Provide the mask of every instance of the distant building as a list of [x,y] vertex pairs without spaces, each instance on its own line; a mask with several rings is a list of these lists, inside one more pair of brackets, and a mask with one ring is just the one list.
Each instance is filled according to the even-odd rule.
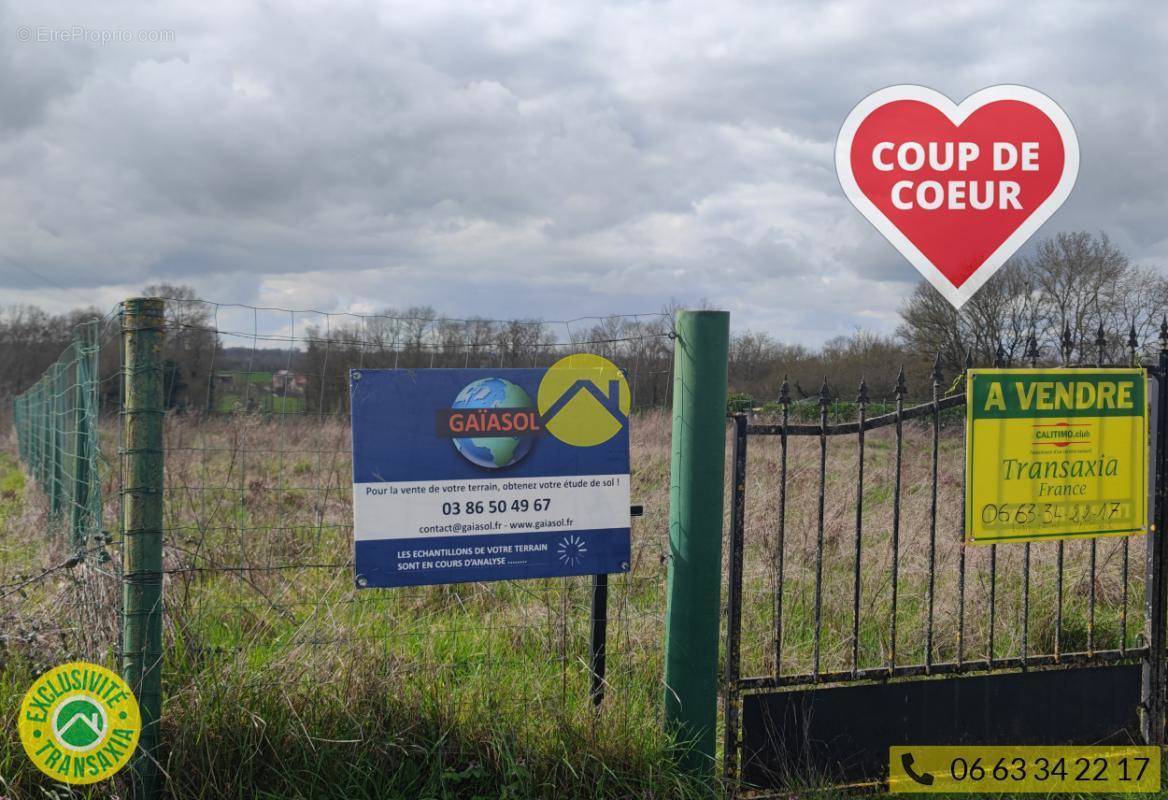
[[288,397],[303,397],[307,390],[307,376],[290,370],[278,370],[273,373],[272,384],[272,392],[275,396]]

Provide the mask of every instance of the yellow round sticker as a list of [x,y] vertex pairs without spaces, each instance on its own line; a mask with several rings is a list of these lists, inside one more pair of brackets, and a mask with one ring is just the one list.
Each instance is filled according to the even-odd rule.
[[73,784],[89,784],[109,778],[128,763],[138,743],[141,727],[139,706],[129,686],[115,673],[98,665],[84,662],[71,662],[48,671],[34,682],[22,701],[18,724],[19,734],[26,752],[39,769],[55,780]]
[[546,430],[561,441],[574,446],[587,447],[602,444],[617,434],[627,423],[631,405],[631,393],[624,375],[618,367],[603,357],[592,354],[573,354],[561,359],[548,369],[538,388],[537,405]]

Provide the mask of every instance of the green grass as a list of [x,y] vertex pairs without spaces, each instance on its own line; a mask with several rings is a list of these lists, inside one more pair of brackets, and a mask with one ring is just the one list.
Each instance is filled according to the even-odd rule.
[[[433,798],[697,798],[721,793],[674,768],[661,720],[669,462],[667,415],[646,415],[633,420],[633,500],[645,506],[645,516],[634,523],[632,573],[611,579],[608,688],[599,711],[588,702],[588,578],[358,591],[351,580],[349,433],[342,421],[242,414],[167,419],[165,697],[162,762],[174,797]],[[33,638],[0,639],[0,717],[10,719],[31,677],[53,663],[83,654],[108,662],[112,636],[84,641],[57,620],[115,619],[118,587],[87,564],[28,590],[2,611]],[[778,449],[776,439],[751,441],[744,576],[743,675],[768,674],[773,656]],[[815,631],[813,621],[818,439],[791,442],[785,540],[783,673],[809,670]],[[866,443],[859,643],[861,666],[883,665],[890,656],[892,468],[895,452],[887,431],[870,433]],[[847,668],[851,656],[856,441],[843,436],[830,442],[825,500],[823,670]],[[919,425],[906,429],[899,562],[896,652],[899,664],[923,660],[931,431]],[[943,433],[937,527],[936,660],[955,657],[961,449],[959,435]],[[0,581],[61,560],[45,528],[42,497],[26,488],[12,458],[0,455],[0,548],[6,548]],[[995,656],[1016,655],[1019,643],[1020,548],[1001,547],[998,556]],[[1030,652],[1046,652],[1054,643],[1054,545],[1034,547],[1031,581]],[[965,658],[987,654],[987,550],[975,548],[967,556]],[[1118,541],[1101,543],[1095,635],[1098,647],[1120,640]],[[1087,543],[1068,544],[1063,649],[1083,647],[1088,620],[1082,569]],[[12,796],[40,797],[43,786],[9,729],[0,738],[0,771]],[[1127,641],[1136,645],[1141,634],[1143,542],[1132,540]],[[845,795],[806,784],[791,787],[796,796],[832,798]],[[107,527],[116,530],[115,484],[107,486]],[[105,432],[106,447],[116,454],[117,437]],[[112,586],[103,605],[90,598]]]
[[[293,414],[301,414],[307,409],[304,397],[290,396],[282,397],[263,391],[249,393],[248,398],[252,411],[260,413]],[[216,410],[223,413],[231,413],[243,411],[245,407],[244,395],[238,393],[220,393],[215,400]]]
[[[342,797],[697,797],[702,786],[671,768],[660,726],[659,652],[620,645],[622,619],[615,619],[608,675],[615,684],[599,712],[588,702],[586,579],[355,592],[348,576],[319,570],[253,576],[246,582],[224,571],[177,582],[171,594],[188,598],[170,615],[174,631],[167,653],[169,772],[180,778],[174,788],[181,796],[234,796],[243,785],[270,787],[271,796]],[[244,545],[236,560],[320,561],[348,548],[344,531],[325,530],[305,555],[281,550],[298,544],[273,536]],[[655,614],[661,600],[660,587],[617,577],[613,597],[625,606],[625,628]],[[230,553],[238,540],[233,530],[211,531],[201,545],[205,553]],[[248,531],[272,510],[264,505],[233,516],[233,523]]]
[[270,371],[236,371],[232,372],[219,372],[216,376],[231,376],[236,382],[267,386],[270,387],[273,381],[274,373]]
[[216,411],[226,413],[245,411],[284,414],[303,413],[306,409],[305,398],[291,395],[285,397],[277,396],[272,392],[274,374],[269,371],[247,372],[218,372],[217,377],[231,376],[234,380],[234,385],[230,387],[218,385],[214,405]]
[[[51,560],[47,531],[40,530],[29,536],[18,527],[27,509],[25,474],[10,452],[0,452],[0,721],[0,798],[45,797],[100,797],[108,795],[108,786],[65,794],[62,787],[54,787],[35,769],[19,742],[15,725],[20,700],[37,675],[60,661],[56,647],[39,647],[45,627],[56,627],[48,610],[54,606],[52,590],[40,583],[14,588]],[[28,620],[17,610],[37,609]]]
[[[25,476],[15,457],[8,453],[0,452],[0,531],[9,527],[9,520],[19,515],[24,507]],[[0,564],[9,565],[16,569],[18,565],[38,565],[43,557],[43,548],[39,542],[28,537],[0,536]],[[0,573],[0,585],[5,582],[3,577],[8,571],[3,569]]]
[[14,457],[7,453],[0,453],[0,521],[6,520],[8,516],[20,509],[23,499],[25,484],[24,474]]
[[[164,671],[163,761],[171,794],[178,797],[492,798],[593,797],[685,798],[710,796],[713,787],[679,771],[668,754],[672,744],[662,731],[660,623],[664,568],[656,553],[641,553],[637,574],[612,579],[607,700],[598,710],[590,702],[587,664],[589,582],[587,578],[360,591],[354,588],[349,560],[349,462],[342,456],[346,426],[291,417],[230,416],[168,422],[166,520],[168,600]],[[11,719],[21,694],[38,670],[94,650],[69,635],[17,646],[4,663],[0,714]],[[0,771],[15,796],[38,796],[46,786],[10,736],[0,740]],[[77,587],[62,575],[20,601],[21,619],[53,619],[64,599],[77,597]],[[18,525],[4,526],[0,540],[33,541],[34,564],[48,564],[56,557],[27,513]],[[645,475],[654,485],[667,480],[667,460],[654,453]],[[86,611],[115,619],[117,601]],[[661,513],[656,486],[646,503]]]

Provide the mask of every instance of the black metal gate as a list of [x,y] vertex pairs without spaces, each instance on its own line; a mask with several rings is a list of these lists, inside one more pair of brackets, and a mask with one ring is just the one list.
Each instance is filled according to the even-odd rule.
[[[745,414],[733,415],[734,446],[724,686],[724,772],[730,786],[744,794],[813,785],[875,784],[887,778],[888,746],[900,744],[1084,744],[1164,741],[1166,589],[1164,536],[1166,430],[1159,418],[1168,396],[1168,325],[1161,326],[1159,363],[1147,366],[1151,405],[1152,532],[1147,537],[964,547],[964,457],[958,481],[949,466],[962,449],[964,394],[944,394],[940,366],[933,367],[931,401],[906,408],[904,371],[897,378],[893,410],[869,416],[868,390],[862,382],[852,420],[830,422],[826,379],[818,400],[818,423],[792,422],[794,404],[783,381],[779,422],[754,425]],[[761,518],[747,526],[747,495]],[[1130,365],[1138,365],[1135,332],[1129,338]],[[1033,336],[1026,353],[1032,367],[1038,360]]]

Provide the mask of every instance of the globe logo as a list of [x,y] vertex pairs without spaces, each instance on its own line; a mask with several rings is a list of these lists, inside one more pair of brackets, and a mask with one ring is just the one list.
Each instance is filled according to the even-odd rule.
[[[493,435],[484,437],[453,438],[454,445],[460,454],[473,464],[486,469],[501,469],[519,462],[530,452],[534,440],[532,436]],[[469,410],[485,408],[531,408],[535,405],[526,391],[510,381],[495,376],[474,381],[461,390],[452,404],[452,409]]]

